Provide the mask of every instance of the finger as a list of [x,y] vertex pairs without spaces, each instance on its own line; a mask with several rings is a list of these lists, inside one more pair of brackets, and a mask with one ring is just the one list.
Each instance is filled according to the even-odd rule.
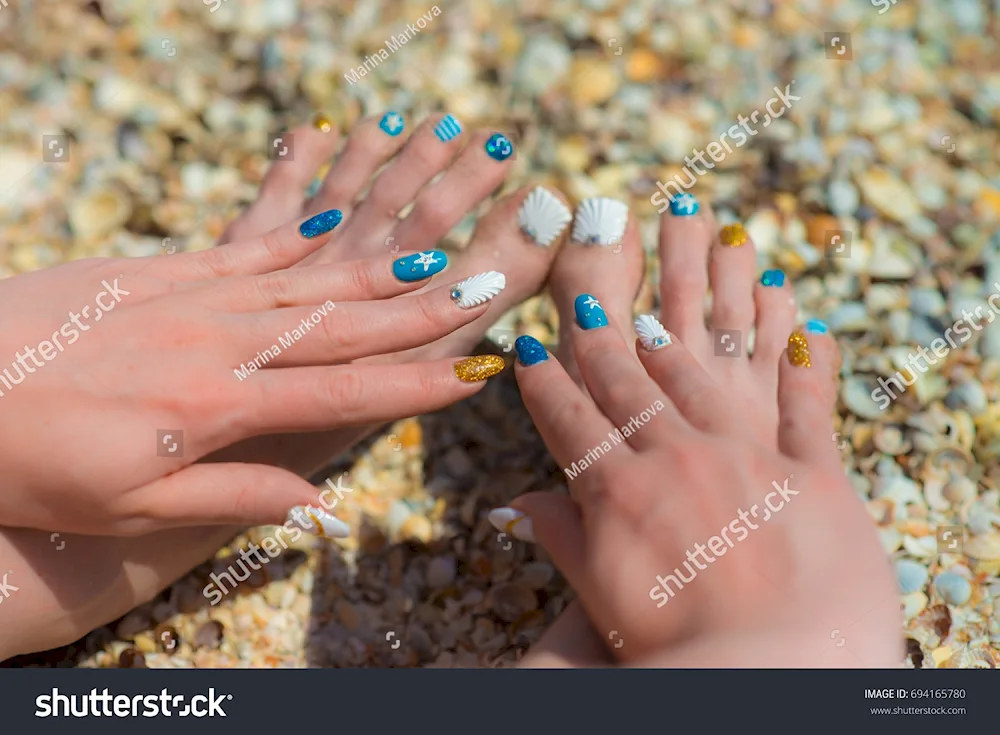
[[677,418],[676,413],[659,413],[666,408],[663,394],[635,358],[635,354],[625,342],[619,329],[609,323],[601,304],[589,294],[581,294],[575,301],[576,326],[571,332],[575,357],[587,389],[603,413],[621,430],[629,444],[639,451],[658,444],[660,432],[646,430],[646,421],[655,420],[662,428],[664,418]]
[[477,393],[486,379],[501,372],[504,366],[503,359],[491,354],[473,357],[400,365],[344,365],[328,367],[308,367],[267,370],[240,379],[248,391],[247,414],[240,419],[232,441],[263,434],[315,431],[371,423],[392,421],[435,411]]
[[[412,298],[334,304],[331,300],[317,307],[291,308],[243,317],[240,323],[250,323],[236,331],[249,337],[243,341],[247,355],[274,347],[277,334],[280,344],[295,345],[295,350],[279,351],[267,364],[268,368],[327,364],[345,362],[368,356],[394,353],[433,342],[483,315],[493,297],[503,289],[505,282],[503,274],[492,272],[469,278],[463,283],[436,289]],[[474,286],[476,280],[487,286]]]
[[[678,339],[667,332],[651,314],[636,319],[636,329],[639,336],[637,351],[641,362],[648,374],[659,386],[667,396],[677,412],[691,425],[704,431],[727,433],[741,428],[732,425],[725,397],[698,361]],[[671,426],[671,431],[682,431],[685,423],[681,421]]]
[[307,255],[317,250],[329,240],[331,231],[342,221],[342,214],[338,209],[329,211],[274,229],[257,238],[241,243],[163,258],[165,272],[174,280],[201,280],[233,276],[265,273],[295,265]]
[[323,506],[330,502],[321,503],[320,491],[293,473],[271,466],[236,463],[214,464],[195,464],[135,490],[122,498],[120,511],[130,519],[118,527],[122,535],[136,535],[170,528],[205,525],[232,525],[249,526],[285,524],[324,537],[346,537],[350,529]]
[[[204,303],[234,313],[245,313],[320,304],[330,301],[338,302],[366,301],[390,298],[419,289],[424,281],[443,269],[447,263],[447,255],[442,251],[427,251],[434,262],[426,273],[420,265],[418,277],[412,280],[408,265],[417,255],[409,253],[394,259],[387,256],[350,261],[343,263],[286,269],[260,275],[233,278],[223,284],[203,291]],[[397,274],[400,267],[406,267],[406,280],[401,280]]]
[[810,322],[808,328],[796,330],[789,338],[787,351],[780,364],[778,395],[779,421],[778,433],[779,447],[788,456],[805,461],[819,462],[840,467],[840,454],[833,437],[833,415],[836,399],[836,374],[839,369],[840,356],[835,341],[825,331],[826,327],[820,322]]

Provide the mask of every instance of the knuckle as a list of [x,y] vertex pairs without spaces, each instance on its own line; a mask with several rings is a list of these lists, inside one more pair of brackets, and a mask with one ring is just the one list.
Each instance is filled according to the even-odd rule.
[[330,356],[340,359],[353,354],[354,351],[363,340],[363,333],[364,325],[347,309],[340,309],[336,319],[327,317],[321,320],[319,325],[323,339],[330,349]]
[[256,277],[253,281],[264,303],[276,308],[291,306],[296,304],[296,297],[295,279],[285,270]]
[[333,370],[329,373],[324,386],[325,394],[324,398],[328,403],[333,414],[339,417],[346,418],[354,417],[364,408],[366,401],[364,379],[355,367]]
[[419,141],[412,149],[412,155],[417,165],[424,170],[428,170],[437,171],[442,165],[439,146],[440,144],[436,141],[425,140],[427,141]]
[[367,261],[357,263],[350,269],[349,276],[351,286],[359,295],[370,296],[375,293],[378,277],[369,263]]
[[417,203],[415,207],[414,216],[420,224],[429,225],[439,225],[448,221],[450,217],[451,206],[446,197],[434,196],[423,196]]

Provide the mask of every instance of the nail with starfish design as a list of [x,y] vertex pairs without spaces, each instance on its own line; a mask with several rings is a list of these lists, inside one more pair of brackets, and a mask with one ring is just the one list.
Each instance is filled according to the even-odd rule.
[[413,282],[429,278],[440,272],[446,267],[448,260],[446,253],[440,250],[430,250],[399,258],[393,262],[393,272],[396,278],[404,282]]
[[382,118],[379,125],[380,129],[389,135],[394,137],[398,135],[403,131],[405,124],[403,118],[399,113],[393,112],[387,112]]
[[586,330],[603,327],[608,325],[608,321],[603,308],[599,302],[590,294],[582,294],[575,300],[575,312],[577,321],[580,327]]
[[491,524],[499,531],[507,534],[518,540],[529,542],[535,542],[532,519],[521,511],[508,507],[500,507],[489,512],[488,517]]

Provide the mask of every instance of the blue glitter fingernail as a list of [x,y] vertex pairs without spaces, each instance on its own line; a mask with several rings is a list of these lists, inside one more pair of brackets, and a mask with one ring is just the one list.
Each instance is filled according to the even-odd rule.
[[510,157],[513,152],[513,144],[506,136],[500,133],[493,133],[485,144],[485,149],[488,155],[495,160],[502,161]]
[[515,342],[515,348],[517,352],[518,359],[523,366],[528,367],[545,361],[549,358],[547,351],[540,341],[533,337],[526,335],[517,338]]
[[785,274],[780,269],[771,269],[763,272],[761,279],[762,286],[781,288],[784,284],[785,280]]
[[822,320],[816,319],[811,319],[806,322],[806,330],[811,333],[824,334],[828,333],[828,326]]
[[305,237],[311,239],[331,231],[341,222],[343,217],[341,211],[337,209],[332,209],[316,215],[303,222],[300,226],[300,233]]
[[603,308],[599,302],[590,294],[582,294],[575,300],[575,312],[577,321],[580,327],[586,330],[607,326],[608,321]]
[[700,206],[696,198],[692,195],[686,192],[678,195],[671,200],[670,205],[670,210],[673,215],[678,216],[691,216],[696,214],[699,210]]
[[387,112],[382,118],[379,125],[380,128],[389,135],[394,137],[398,135],[403,131],[405,124],[402,116],[395,112]]

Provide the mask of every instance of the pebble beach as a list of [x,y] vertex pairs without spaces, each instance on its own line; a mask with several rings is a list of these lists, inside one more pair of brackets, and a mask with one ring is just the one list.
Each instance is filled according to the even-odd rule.
[[[826,320],[843,352],[835,435],[845,467],[897,571],[909,668],[995,668],[1000,662],[1000,345],[1000,301],[1000,224],[1000,0],[456,0],[452,2],[276,0],[41,2],[10,0],[0,20],[0,278],[86,257],[160,255],[211,248],[229,223],[254,200],[268,164],[267,136],[322,115],[344,132],[363,117],[394,108],[411,120],[448,110],[466,125],[502,131],[516,144],[516,165],[497,198],[530,182],[560,190],[574,204],[592,195],[624,199],[641,225],[648,262],[635,313],[656,310],[657,182],[687,179],[685,157],[704,149],[782,89],[796,95],[782,113],[697,178],[689,191],[712,206],[721,224],[743,222],[756,244],[760,269],[781,268],[794,285],[801,318]],[[250,529],[156,598],[69,647],[14,660],[17,666],[196,668],[202,667],[512,667],[574,598],[543,550],[497,533],[486,514],[526,491],[566,492],[566,478],[541,444],[508,370],[474,398],[438,413],[396,422],[334,462],[312,481],[346,489],[335,513],[353,529],[347,540],[302,537],[213,606],[202,591],[248,544],[273,535],[273,526]],[[555,349],[558,315],[544,292],[504,315],[479,349],[512,360],[512,339],[528,333]],[[461,251],[472,235],[476,211],[452,231],[442,247]],[[885,405],[876,397],[895,376],[905,386]],[[924,371],[910,354],[922,347],[938,358]],[[973,326],[966,339],[951,328],[960,322]],[[979,307],[986,318],[973,323],[964,316]],[[415,26],[407,43],[389,42]]]

